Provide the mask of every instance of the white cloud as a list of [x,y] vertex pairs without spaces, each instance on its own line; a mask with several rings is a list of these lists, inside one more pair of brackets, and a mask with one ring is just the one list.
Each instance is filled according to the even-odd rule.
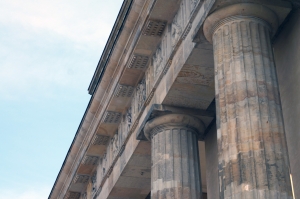
[[105,0],[87,0],[89,1],[67,0],[62,1],[60,0],[44,0],[40,1],[34,0],[13,0],[15,1],[7,0],[2,0],[0,3],[0,23],[12,25],[15,24],[21,25],[25,27],[29,30],[40,31],[42,30],[49,31],[81,43],[85,43],[87,42],[101,44],[105,44],[106,41],[101,41],[101,38],[107,38],[110,32],[113,23],[122,1],[120,0],[109,1]]
[[89,0],[85,1],[71,0],[25,0],[1,0],[0,6],[0,99],[24,99],[24,97],[31,97],[36,98],[33,94],[53,96],[58,89],[83,89],[85,93],[93,74],[118,12],[123,0],[106,1],[108,0]]
[[27,190],[21,191],[17,188],[13,189],[1,190],[0,188],[0,198],[3,199],[44,199],[48,198],[51,188],[47,187],[35,187],[37,188],[32,188]]

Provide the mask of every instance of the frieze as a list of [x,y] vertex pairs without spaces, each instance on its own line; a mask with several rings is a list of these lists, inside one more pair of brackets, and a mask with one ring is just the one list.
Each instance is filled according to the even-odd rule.
[[92,188],[92,194],[95,194],[97,190],[97,172],[94,172],[91,178]]
[[178,42],[181,35],[183,31],[182,24],[182,19],[181,10],[180,8],[177,14],[176,14],[172,23],[172,47],[176,46],[177,42]]
[[119,149],[119,136],[118,131],[114,136],[111,141],[112,148],[113,158],[116,157],[117,154]]
[[146,94],[148,97],[153,87],[154,81],[154,75],[153,77],[154,71],[153,73],[154,69],[151,64],[150,68],[149,66],[146,72],[145,71],[146,87]]
[[117,88],[116,89],[115,96],[118,97],[131,97],[133,93],[134,89],[134,87],[133,86],[118,84]]
[[154,73],[154,77],[157,77],[158,75],[161,71],[163,59],[162,47],[161,42],[158,46],[156,51],[154,55],[153,56],[153,63]]
[[148,19],[147,23],[146,21],[146,25],[143,31],[143,35],[146,36],[148,36],[161,37],[167,24],[167,22],[165,21],[151,19]]
[[132,114],[131,107],[129,107],[126,114],[125,121],[123,125],[125,126],[125,132],[129,132],[132,122]]
[[[118,141],[118,146],[115,148],[119,148],[117,149],[120,150],[121,146],[124,142],[127,136],[130,129],[131,123],[131,116],[129,111],[127,111],[127,112],[122,118],[122,120],[117,130],[116,136],[117,135],[118,137],[114,139],[117,139]],[[115,144],[116,146],[116,143]]]
[[115,123],[119,123],[121,117],[121,113],[120,112],[106,111],[106,113],[104,115],[102,122],[105,123],[111,123],[111,124]]
[[135,97],[137,98],[138,106],[138,111],[140,111],[143,104],[144,104],[146,97],[146,83],[145,79],[142,79],[138,85],[137,84],[136,95]]
[[77,184],[78,183],[84,184],[87,183],[90,177],[89,175],[76,175],[73,181],[73,183]]
[[[139,123],[139,118],[144,107],[149,104],[154,94],[156,88],[164,74],[166,74],[172,64],[172,60],[181,41],[185,39],[191,30],[192,27],[191,14],[199,3],[199,0],[186,0],[181,5],[171,24],[168,27],[166,21],[161,21],[152,19],[148,19],[142,31],[142,35],[145,36],[162,37],[161,41],[158,45],[155,51],[151,57],[147,55],[137,54],[132,54],[127,64],[127,68],[145,70],[145,75],[135,88],[127,85],[118,85],[114,93],[115,97],[132,97],[129,107],[124,115],[111,111],[107,111],[103,121],[106,123],[119,123],[117,131],[109,141],[105,155],[99,168],[99,177],[101,181],[100,185],[98,188],[100,191],[106,179],[113,170],[114,165],[121,154],[124,151],[128,137],[135,130]],[[196,73],[193,71],[184,71],[180,74],[182,79],[190,78],[192,80],[197,79],[196,76],[202,78],[200,73]],[[194,107],[194,102],[188,102],[182,98],[176,98],[175,101],[181,104],[188,104],[188,106]],[[168,104],[173,105],[172,100]],[[166,27],[169,30],[165,31]]]
[[94,185],[97,181],[97,172],[94,172],[91,178],[91,181]]
[[138,105],[137,103],[139,102],[137,102],[136,93],[134,93],[131,103],[131,107],[130,105],[131,111],[132,120],[133,122],[136,118],[136,115],[138,111],[137,109]]
[[110,137],[108,136],[107,136],[96,134],[93,139],[92,142],[93,145],[107,145],[108,142]]

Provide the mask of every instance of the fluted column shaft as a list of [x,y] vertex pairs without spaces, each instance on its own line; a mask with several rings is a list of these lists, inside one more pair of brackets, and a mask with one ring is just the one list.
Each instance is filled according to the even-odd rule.
[[197,199],[202,198],[199,158],[198,147],[199,128],[203,133],[203,126],[201,121],[196,118],[190,116],[177,114],[171,114],[160,117],[148,122],[145,127],[145,132],[148,138],[151,139],[152,149],[151,190],[151,198],[154,199],[162,198],[191,199]]
[[233,198],[258,199],[291,199],[292,196],[289,173],[289,164],[278,86],[271,43],[271,38],[272,26],[266,21],[258,17],[237,15],[227,17],[215,24],[212,31],[212,37],[214,50],[217,121],[219,161],[220,198],[224,198],[229,199]]

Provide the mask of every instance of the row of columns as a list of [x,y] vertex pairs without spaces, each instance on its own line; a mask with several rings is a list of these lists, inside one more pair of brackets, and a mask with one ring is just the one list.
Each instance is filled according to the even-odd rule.
[[[289,173],[289,162],[277,80],[271,42],[271,38],[278,26],[278,20],[276,14],[265,6],[252,3],[239,3],[217,10],[208,17],[204,24],[204,33],[208,41],[213,44],[215,69],[215,85],[217,117],[218,158],[219,186],[215,188],[222,199],[240,198],[247,199],[293,199]],[[152,143],[152,175],[151,198],[188,198],[195,199],[202,198],[198,146],[198,137],[202,135],[205,128],[201,120],[193,116],[178,114],[170,114],[153,119],[146,124],[144,130],[146,136]]]

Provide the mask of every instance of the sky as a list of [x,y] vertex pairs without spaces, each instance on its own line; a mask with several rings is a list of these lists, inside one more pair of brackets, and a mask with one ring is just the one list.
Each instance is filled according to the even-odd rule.
[[48,197],[81,120],[90,98],[87,89],[91,80],[123,0],[27,0],[0,0],[0,136],[0,199],[42,199]]

